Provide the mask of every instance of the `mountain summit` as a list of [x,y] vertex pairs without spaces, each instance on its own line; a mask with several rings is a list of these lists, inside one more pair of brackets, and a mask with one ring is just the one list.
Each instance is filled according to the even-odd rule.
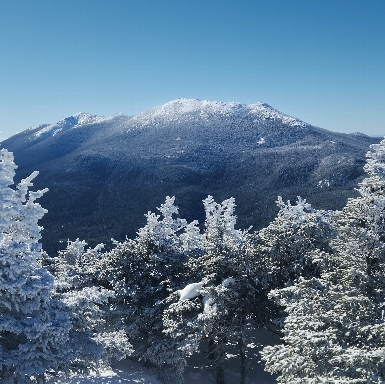
[[276,213],[275,202],[279,194],[285,199],[295,199],[299,194],[318,208],[340,209],[349,197],[355,195],[354,188],[362,176],[366,153],[371,143],[381,141],[364,135],[335,133],[311,125],[282,113],[263,103],[247,104],[189,99],[178,99],[131,117],[120,114],[110,117],[100,117],[84,113],[80,113],[55,123],[32,127],[2,142],[2,146],[13,152],[19,168],[18,177],[24,177],[35,169],[41,172],[35,183],[37,188],[47,187],[51,190],[41,199],[41,205],[49,210],[43,220],[43,247],[50,251],[60,248],[60,242],[79,237],[93,244],[100,241],[109,242],[112,237],[118,240],[124,239],[126,235],[132,236],[145,221],[144,213],[160,205],[167,195],[175,197],[182,216],[190,221],[203,217],[202,201],[209,193],[218,201],[231,197],[236,198],[238,221],[241,227],[253,226],[259,228],[268,224]]
[[145,121],[149,123],[165,120],[169,121],[174,120],[179,120],[186,121],[206,119],[224,119],[249,116],[255,121],[262,121],[268,119],[287,123],[292,126],[299,126],[306,127],[307,124],[299,120],[281,113],[265,103],[257,103],[248,105],[235,102],[224,102],[182,98],[167,103],[161,106],[139,114],[134,119]]

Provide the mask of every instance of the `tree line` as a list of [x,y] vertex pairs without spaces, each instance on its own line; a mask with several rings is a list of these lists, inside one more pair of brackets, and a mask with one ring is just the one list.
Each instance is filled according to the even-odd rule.
[[240,384],[246,384],[250,328],[263,329],[281,336],[279,344],[265,347],[261,353],[267,371],[279,374],[279,383],[383,383],[385,379],[385,329],[384,325],[385,249],[385,141],[371,146],[364,169],[368,174],[358,187],[359,197],[349,199],[342,211],[316,210],[300,196],[294,205],[277,198],[279,212],[273,221],[261,231],[236,229],[235,202],[233,197],[218,204],[210,195],[204,201],[205,223],[189,222],[179,217],[174,197],[167,197],[156,213],[147,212],[145,226],[137,231],[136,237],[120,242],[115,241],[111,250],[105,252],[103,244],[88,249],[85,241],[68,241],[67,247],[56,255],[48,255],[41,249],[39,219],[47,212],[36,201],[46,190],[34,192],[29,190],[36,172],[13,187],[16,166],[11,152],[1,149],[0,172],[0,378],[4,384],[45,383],[47,378],[59,375],[86,374],[110,365],[113,361],[129,357],[152,367],[161,381],[174,384],[183,384],[183,372],[192,353],[201,351],[216,371],[217,384],[225,384],[225,369],[229,351],[239,357]]

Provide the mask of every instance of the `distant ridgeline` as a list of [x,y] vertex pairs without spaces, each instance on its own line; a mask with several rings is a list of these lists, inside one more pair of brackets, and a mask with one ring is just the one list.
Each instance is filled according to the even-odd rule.
[[366,153],[370,145],[381,140],[360,134],[340,134],[321,129],[279,112],[265,103],[247,104],[179,99],[135,116],[118,115],[105,118],[82,113],[67,118],[55,124],[32,127],[2,142],[2,147],[14,153],[15,161],[18,166],[17,178],[25,177],[35,170],[41,171],[35,182],[36,188],[48,187],[49,191],[40,199],[41,205],[49,211],[40,222],[44,227],[42,243],[45,250],[52,254],[66,244],[67,240],[84,239],[91,245],[101,242],[110,243],[111,238],[122,240],[133,235],[145,222],[144,213],[160,205],[166,196],[175,196],[181,215],[190,221],[197,219],[202,223],[204,216],[202,200],[211,194],[218,202],[234,196],[237,205],[238,225],[244,229],[252,225],[256,230],[265,226],[275,217],[278,209],[275,203],[279,194],[285,200],[296,200],[297,195],[305,197],[314,207],[325,209],[341,209],[349,197],[356,196],[357,182],[362,179]]

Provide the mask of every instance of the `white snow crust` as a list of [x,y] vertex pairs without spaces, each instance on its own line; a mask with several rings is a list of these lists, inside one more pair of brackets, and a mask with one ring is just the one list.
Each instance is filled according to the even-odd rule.
[[196,297],[200,294],[199,290],[203,285],[205,283],[201,282],[198,282],[200,283],[193,283],[189,284],[182,290],[178,291],[180,298],[180,300],[184,300],[191,299]]
[[[76,376],[71,378],[52,378],[47,380],[47,384],[140,384],[162,384],[153,374],[148,368],[143,367],[140,363],[129,360],[125,360],[115,363],[113,369],[101,371],[99,375],[91,375],[87,377]],[[187,367],[184,373],[185,384],[215,384],[215,372],[211,370],[203,370],[193,366]],[[276,380],[264,371],[261,367],[257,368],[251,367],[254,368],[251,377],[248,377],[247,384],[275,384]],[[236,370],[226,369],[226,384],[238,384],[240,380],[240,375]]]

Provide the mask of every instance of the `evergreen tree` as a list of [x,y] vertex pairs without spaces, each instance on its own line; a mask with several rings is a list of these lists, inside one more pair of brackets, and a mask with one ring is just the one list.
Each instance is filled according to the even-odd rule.
[[284,329],[284,344],[266,348],[262,351],[268,372],[281,372],[280,379],[282,383],[312,383],[316,382],[339,383],[383,383],[385,379],[385,345],[384,341],[385,331],[383,310],[384,300],[384,196],[385,140],[378,145],[373,145],[368,155],[368,162],[364,169],[370,174],[360,185],[360,197],[349,200],[341,215],[336,227],[338,235],[331,243],[330,252],[315,252],[312,259],[320,265],[321,272],[320,276],[309,279],[300,278],[294,286],[274,291],[271,294],[285,307],[288,314]]
[[281,307],[276,301],[268,299],[271,290],[291,286],[300,277],[319,277],[320,273],[319,265],[314,260],[314,251],[330,251],[330,241],[336,234],[335,223],[341,212],[317,210],[299,196],[295,205],[283,202],[282,198],[278,197],[277,203],[279,211],[275,219],[265,228],[254,234],[252,244],[255,257],[253,267],[256,277],[258,296],[258,311],[255,311],[254,320],[257,327],[266,328],[274,334],[279,334],[285,317]]
[[150,212],[146,215],[147,219],[147,224],[139,230],[136,238],[118,244],[104,259],[104,267],[99,268],[102,272],[100,279],[110,282],[117,295],[116,304],[121,316],[125,321],[124,329],[133,348],[132,357],[139,359],[154,367],[158,375],[163,381],[173,383],[182,382],[182,374],[186,361],[183,354],[176,349],[174,340],[163,333],[162,314],[167,304],[166,300],[169,295],[183,286],[187,275],[186,262],[199,245],[200,237],[196,221],[189,224],[184,220],[174,216],[178,213],[178,208],[174,204],[175,197],[167,197],[165,203],[158,208],[162,216]]
[[217,372],[217,383],[224,383],[224,367],[229,346],[237,346],[241,360],[242,384],[246,381],[245,339],[246,335],[246,320],[254,308],[256,294],[253,273],[250,269],[250,254],[248,250],[248,233],[235,229],[236,219],[234,212],[235,204],[233,198],[226,200],[220,204],[216,203],[210,195],[204,202],[206,214],[205,229],[202,238],[202,255],[189,261],[190,283],[195,279],[194,284],[189,284],[181,291],[170,295],[168,308],[164,311],[163,320],[165,328],[164,332],[174,338],[178,346],[178,350],[183,351],[187,356],[200,348],[203,339],[209,347],[209,357]]
[[336,233],[333,226],[338,217],[339,212],[316,210],[304,199],[298,197],[296,204],[292,205],[289,201],[285,204],[280,196],[277,203],[280,209],[277,216],[269,226],[259,231],[255,237],[255,251],[263,260],[264,266],[263,270],[264,274],[259,280],[268,278],[262,282],[270,290],[292,285],[300,276],[306,277],[319,276],[317,264],[313,263],[312,251],[317,250],[329,252],[330,246],[330,240]]
[[202,255],[196,259],[190,259],[190,270],[196,282],[201,281],[201,286],[196,295],[186,300],[179,300],[175,294],[174,301],[164,313],[165,332],[175,336],[179,343],[179,348],[188,353],[199,350],[203,336],[208,345],[210,357],[217,371],[217,383],[223,383],[226,356],[230,351],[233,355],[235,348],[240,359],[241,383],[246,381],[246,355],[247,325],[251,320],[254,327],[272,327],[273,322],[282,315],[278,307],[268,299],[270,289],[290,285],[301,275],[319,275],[319,269],[316,265],[310,252],[317,249],[328,251],[330,238],[334,235],[332,224],[337,214],[314,210],[306,201],[299,198],[296,205],[286,204],[279,198],[280,211],[276,219],[269,227],[255,235],[235,229],[236,220],[234,199],[229,199],[218,205],[210,195],[204,202],[206,214],[205,229],[202,239]]
[[354,199],[349,199],[339,223],[339,228],[340,236],[344,238],[347,243],[352,237],[357,239],[357,247],[356,252],[357,256],[366,260],[366,267],[369,280],[368,285],[368,293],[373,301],[378,305],[379,315],[384,308],[385,282],[385,210],[385,139],[379,144],[375,144],[371,146],[371,150],[367,153],[367,162],[364,168],[368,175],[359,185],[358,191],[360,195]]
[[0,153],[0,268],[1,272],[0,284],[0,381],[5,384],[14,383],[44,382],[46,373],[64,369],[70,355],[68,348],[68,333],[71,326],[67,314],[60,309],[60,303],[51,299],[54,281],[52,276],[41,265],[41,245],[39,244],[41,227],[38,226],[38,221],[47,211],[34,201],[41,196],[46,190],[34,192],[28,191],[37,172],[20,182],[15,189],[11,188],[16,168],[12,154],[3,148]]
[[356,254],[357,242],[344,243],[338,239],[334,241],[335,252],[318,254],[323,266],[321,277],[308,279],[301,278],[293,286],[274,291],[271,294],[284,306],[288,315],[284,324],[284,344],[270,347],[265,347],[262,354],[266,364],[266,369],[271,372],[280,372],[279,383],[313,383],[317,382],[338,383],[382,383],[384,379],[383,357],[385,352],[383,340],[385,329],[382,321],[378,317],[376,307],[366,294],[368,280],[364,261]]
[[72,323],[72,328],[70,332],[70,344],[73,351],[70,367],[71,371],[86,375],[103,367],[108,367],[112,360],[120,360],[132,352],[131,347],[122,328],[122,324],[115,310],[114,304],[115,292],[109,287],[103,286],[98,278],[100,271],[99,267],[104,254],[101,252],[105,245],[100,244],[93,248],[86,249],[86,242],[78,239],[74,241],[69,241],[66,249],[59,252],[52,266],[56,279],[56,295],[65,305],[63,309],[67,311]]

